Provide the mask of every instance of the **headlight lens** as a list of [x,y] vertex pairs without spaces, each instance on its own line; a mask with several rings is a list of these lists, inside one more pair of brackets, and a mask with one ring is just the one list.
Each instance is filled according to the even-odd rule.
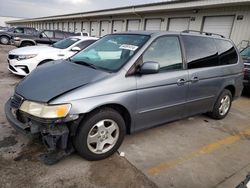
[[37,55],[35,54],[31,54],[29,55],[18,55],[17,60],[23,60],[33,58]]
[[21,106],[20,109],[20,110],[29,114],[35,116],[42,118],[60,118],[64,117],[69,113],[71,106],[71,104],[50,105],[28,101],[24,101]]

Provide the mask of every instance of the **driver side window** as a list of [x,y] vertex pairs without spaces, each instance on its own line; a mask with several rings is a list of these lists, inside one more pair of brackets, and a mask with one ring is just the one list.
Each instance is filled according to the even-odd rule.
[[160,72],[165,72],[165,71],[182,69],[182,58],[180,45],[178,37],[174,36],[166,36],[158,38],[154,41],[144,53],[142,57],[143,59],[143,63],[146,62],[151,61],[158,62],[160,65]]

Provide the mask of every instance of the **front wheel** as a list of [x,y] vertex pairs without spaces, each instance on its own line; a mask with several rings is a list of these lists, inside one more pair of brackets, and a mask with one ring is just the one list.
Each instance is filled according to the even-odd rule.
[[229,111],[231,107],[232,101],[232,95],[230,91],[226,89],[224,89],[222,93],[220,95],[216,102],[216,103],[212,112],[208,113],[209,116],[215,119],[221,119],[225,118]]
[[75,148],[80,155],[84,158],[88,160],[100,160],[108,157],[118,150],[124,138],[125,134],[125,123],[123,117],[116,111],[112,109],[108,108],[103,108],[103,109],[96,111],[88,116],[85,120],[81,123],[77,133],[74,139],[74,144]]

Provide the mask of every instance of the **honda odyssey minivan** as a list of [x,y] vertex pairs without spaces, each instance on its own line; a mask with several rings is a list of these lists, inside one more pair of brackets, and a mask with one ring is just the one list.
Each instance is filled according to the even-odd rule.
[[222,119],[228,114],[233,100],[240,96],[243,88],[243,64],[238,52],[231,40],[209,33],[195,33],[188,31],[179,33],[165,32],[130,32],[107,35],[67,60],[59,60],[40,66],[24,79],[16,86],[14,95],[9,99],[5,106],[6,117],[13,127],[26,134],[39,134],[50,152],[44,157],[50,160],[51,165],[62,157],[76,150],[81,156],[88,160],[100,160],[112,155],[120,146],[126,133],[131,133],[182,118],[204,113],[215,119]]

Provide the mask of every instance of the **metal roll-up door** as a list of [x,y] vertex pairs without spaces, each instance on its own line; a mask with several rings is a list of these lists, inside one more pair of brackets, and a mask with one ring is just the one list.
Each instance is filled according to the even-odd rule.
[[64,23],[60,22],[58,24],[58,29],[62,31],[63,29],[63,24]]
[[68,31],[68,22],[63,22],[63,31]]
[[81,22],[76,22],[75,25],[75,32],[77,33],[81,32],[81,26],[82,26]]
[[93,22],[92,21],[90,25],[91,25],[90,35],[93,36],[99,36],[98,23],[99,22],[94,21]]
[[234,20],[234,16],[214,16],[210,17],[205,17],[203,25],[203,31],[206,32],[210,32],[220,34],[228,38],[230,37],[231,32]]
[[74,32],[74,22],[69,22],[68,29],[69,32]]
[[123,30],[123,21],[121,20],[114,20],[113,22],[112,29],[112,33],[122,32]]
[[158,31],[156,30],[161,30],[161,21],[162,23],[161,19],[146,19],[145,26],[145,30],[153,30]]
[[130,31],[136,31],[140,29],[140,20],[139,19],[137,20],[128,20],[127,30]]
[[100,36],[105,36],[103,35],[109,34],[110,26],[110,22],[108,21],[101,21],[101,27]]
[[89,23],[87,22],[82,22],[82,32],[89,32]]
[[182,31],[187,30],[189,29],[190,19],[191,18],[170,18],[169,21],[169,25],[168,30],[171,31]]

